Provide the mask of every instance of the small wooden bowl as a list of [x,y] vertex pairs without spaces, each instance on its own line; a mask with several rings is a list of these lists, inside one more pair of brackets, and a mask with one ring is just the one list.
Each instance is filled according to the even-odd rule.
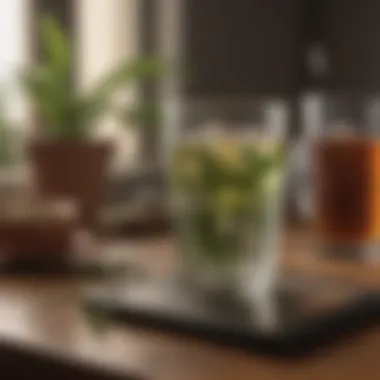
[[31,202],[26,205],[20,205],[20,206],[0,215],[0,248],[2,252],[6,257],[16,258],[49,257],[61,257],[70,253],[72,237],[76,226],[77,216],[77,211],[70,202],[58,201],[38,201],[36,203]]

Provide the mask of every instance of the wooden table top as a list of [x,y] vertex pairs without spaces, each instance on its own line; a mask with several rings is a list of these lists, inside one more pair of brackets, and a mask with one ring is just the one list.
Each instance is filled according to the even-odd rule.
[[[112,324],[100,328],[93,324],[83,312],[81,302],[86,292],[94,287],[93,281],[65,278],[48,279],[34,278],[22,279],[0,279],[0,339],[67,360],[108,368],[113,370],[140,373],[148,379],[197,379],[249,379],[272,380],[323,379],[346,380],[362,378],[368,380],[380,378],[380,327],[372,329],[327,350],[321,355],[293,361],[287,361],[246,354],[240,351],[165,333]],[[344,262],[339,263],[321,258],[312,251],[312,240],[306,232],[296,232],[284,245],[283,263],[286,270],[338,278],[373,288],[380,287],[380,264]],[[113,249],[154,271],[164,273],[173,261],[174,252],[168,238],[135,243],[123,242],[118,245],[113,245]]]

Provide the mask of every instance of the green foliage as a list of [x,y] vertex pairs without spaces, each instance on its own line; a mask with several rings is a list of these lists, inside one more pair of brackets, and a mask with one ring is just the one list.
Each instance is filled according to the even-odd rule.
[[6,115],[5,108],[4,99],[4,95],[3,91],[0,95],[0,167],[6,167],[11,165],[15,163],[16,159],[16,144],[17,140],[16,135],[15,126],[11,123]]
[[147,104],[138,104],[122,110],[119,113],[121,118],[124,122],[137,127],[141,127],[141,126],[153,128],[159,124],[162,118],[159,110],[156,106]]
[[15,158],[14,145],[14,135],[11,129],[8,124],[4,123],[4,120],[0,119],[0,167],[4,167],[9,166],[14,163]]
[[[138,58],[121,64],[103,76],[91,90],[85,93],[80,93],[76,91],[72,83],[71,72],[71,48],[69,40],[59,22],[51,16],[44,16],[41,21],[41,36],[44,61],[40,67],[34,67],[22,73],[21,80],[35,107],[45,127],[44,131],[47,136],[58,139],[84,139],[88,137],[95,122],[107,112],[112,112],[116,109],[113,104],[113,98],[115,94],[129,84],[151,79],[159,75],[163,70],[162,66],[156,59],[144,58]],[[124,111],[124,115],[133,114],[134,106]]]
[[282,145],[274,146],[268,150],[256,144],[240,146],[232,141],[224,149],[216,144],[185,144],[177,150],[174,162],[173,175],[175,189],[185,201],[180,211],[183,227],[192,238],[196,245],[193,249],[198,255],[208,260],[222,264],[229,264],[236,259],[238,253],[243,251],[242,245],[248,232],[252,234],[262,218],[261,214],[272,198],[277,196],[284,159]]

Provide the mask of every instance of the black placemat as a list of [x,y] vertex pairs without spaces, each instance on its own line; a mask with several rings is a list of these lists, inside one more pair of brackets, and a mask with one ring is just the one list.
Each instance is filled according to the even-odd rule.
[[344,284],[337,283],[321,278],[289,278],[281,281],[277,290],[270,296],[257,301],[251,306],[235,299],[213,298],[202,296],[177,283],[160,282],[148,280],[132,280],[119,289],[106,290],[89,296],[86,303],[89,311],[107,313],[109,318],[144,327],[156,328],[189,335],[221,344],[229,345],[260,353],[281,356],[296,356],[314,353],[318,349],[335,342],[380,321],[380,297],[377,293]]

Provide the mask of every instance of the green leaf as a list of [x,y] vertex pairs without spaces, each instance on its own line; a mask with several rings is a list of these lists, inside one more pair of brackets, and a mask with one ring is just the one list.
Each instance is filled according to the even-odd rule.
[[160,109],[157,106],[144,104],[138,104],[126,109],[119,111],[120,116],[122,121],[130,126],[153,128],[160,123],[161,117]]
[[52,15],[44,15],[41,20],[41,36],[43,52],[47,61],[51,68],[64,74],[68,74],[70,63],[70,44],[62,26],[60,24]]
[[17,144],[20,140],[17,135],[17,126],[12,123],[8,118],[6,114],[6,109],[5,105],[6,93],[4,88],[0,86],[0,167],[8,166],[15,163],[17,154],[16,150],[19,146]]
[[126,84],[135,81],[141,81],[155,78],[163,72],[163,66],[156,59],[140,58],[130,62],[124,62],[102,78],[94,89],[90,93],[89,97],[93,103],[100,107],[108,106],[109,97]]
[[56,74],[52,71],[45,68],[38,68],[33,70],[24,72],[22,76],[22,81],[38,112],[48,126],[49,130],[48,135],[54,136],[59,135],[62,129],[62,125],[65,120],[65,106],[70,95],[60,84],[56,79]]

